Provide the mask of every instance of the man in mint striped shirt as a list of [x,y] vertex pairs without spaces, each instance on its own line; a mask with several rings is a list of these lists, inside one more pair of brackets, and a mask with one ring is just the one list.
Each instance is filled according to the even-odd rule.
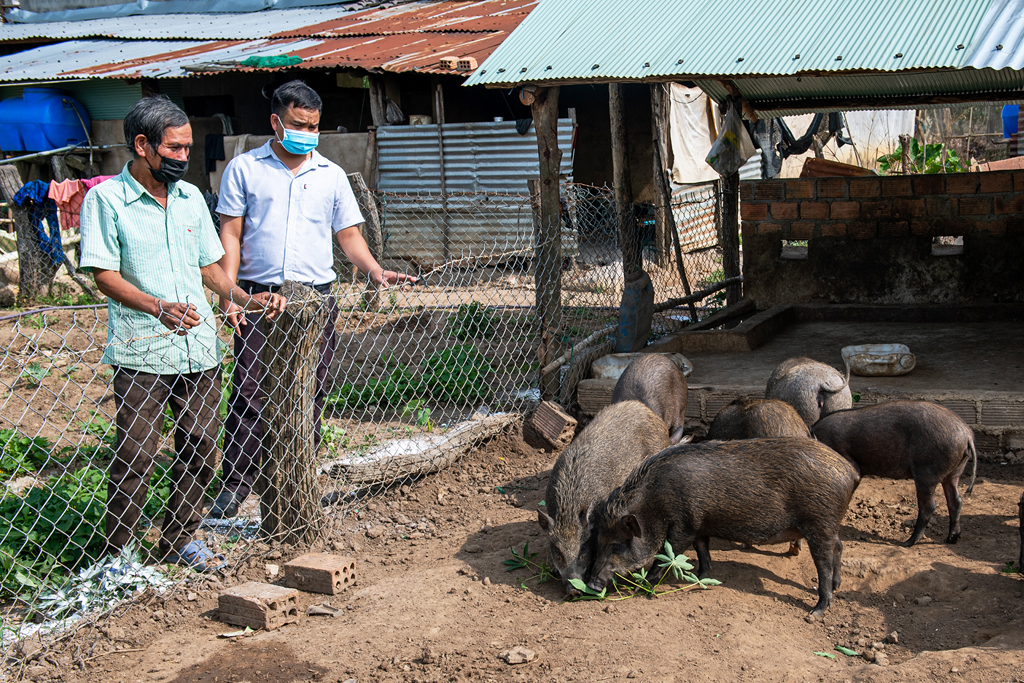
[[165,406],[169,404],[176,421],[174,440],[176,457],[172,466],[172,487],[161,532],[160,549],[170,562],[187,565],[204,572],[224,567],[224,560],[193,536],[201,522],[202,497],[214,474],[220,395],[220,345],[217,336],[218,325],[205,293],[204,286],[249,311],[264,311],[271,319],[285,308],[280,295],[251,295],[236,287],[217,263],[224,254],[203,197],[198,188],[180,180],[186,171],[193,136],[186,114],[165,97],[139,100],[124,119],[125,138],[134,158],[121,173],[87,193],[81,212],[82,267],[93,270],[98,288],[108,296],[108,338],[102,361],[113,365],[117,433],[115,455],[109,474],[106,531],[109,548],[117,551],[132,539],[142,511],[160,440]]

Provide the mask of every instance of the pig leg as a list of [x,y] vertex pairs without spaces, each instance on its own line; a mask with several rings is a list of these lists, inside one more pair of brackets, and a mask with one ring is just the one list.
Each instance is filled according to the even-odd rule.
[[841,584],[842,577],[841,568],[841,563],[843,548],[843,543],[837,537],[834,545],[833,562],[833,576],[832,585],[833,591],[838,590]]
[[708,577],[712,568],[712,562],[709,551],[709,537],[705,536],[697,538],[694,542],[694,546],[696,550],[698,558],[698,570],[697,574],[698,578],[703,579]]
[[958,540],[961,534],[960,521],[960,516],[962,508],[962,498],[958,490],[958,473],[954,472],[941,482],[946,501],[949,518],[949,534],[945,542],[951,544],[955,544]]
[[936,503],[934,499],[934,484],[922,482],[915,479],[915,484],[917,496],[918,516],[914,529],[910,538],[902,544],[905,547],[911,547],[920,540],[936,508]]
[[818,573],[818,601],[810,614],[814,616],[821,616],[830,605],[832,601],[834,581],[838,568],[835,558],[836,538],[820,538],[816,536],[806,536],[809,550],[812,557]]
[[1018,572],[1024,572],[1024,494],[1022,494],[1020,501],[1018,505],[1019,511],[1019,531],[1021,543],[1020,551],[1020,555],[1018,563]]

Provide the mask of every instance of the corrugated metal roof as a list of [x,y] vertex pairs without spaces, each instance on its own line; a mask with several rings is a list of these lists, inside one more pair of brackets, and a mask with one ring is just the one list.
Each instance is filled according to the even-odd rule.
[[[835,94],[848,96],[851,85],[863,93],[877,94],[879,89],[904,95],[950,92],[998,91],[1018,88],[1017,74],[998,71],[1005,67],[1018,68],[1024,63],[1024,0],[732,0],[641,0],[625,3],[602,0],[543,0],[465,84],[509,87],[519,83],[684,80],[732,79],[750,101],[806,98]],[[707,91],[720,100],[725,91],[719,85],[717,94]]]
[[228,15],[190,14],[148,15],[75,21],[23,24],[8,23],[0,25],[0,42],[40,39],[116,38],[130,40],[160,40],[177,39],[200,40],[244,40],[268,38],[275,34],[321,23],[353,11],[343,6],[338,7],[273,10]]
[[[75,78],[174,78],[228,70],[253,70],[236,64],[247,57],[289,55],[304,59],[296,68],[354,67],[399,72],[464,73],[440,68],[439,59],[445,56],[471,56],[482,62],[529,12],[538,0],[480,0],[460,2],[419,2],[393,8],[350,13],[345,16],[284,33],[289,35],[257,40],[171,41],[139,40],[73,40],[0,57],[0,81],[41,80]],[[170,23],[179,19],[180,15],[160,17]],[[216,21],[226,23],[229,18],[218,14]]]

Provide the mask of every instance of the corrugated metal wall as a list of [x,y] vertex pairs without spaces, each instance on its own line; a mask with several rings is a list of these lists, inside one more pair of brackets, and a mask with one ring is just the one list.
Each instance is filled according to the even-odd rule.
[[[516,251],[533,245],[533,223],[527,180],[538,177],[539,167],[536,134],[532,125],[525,135],[517,134],[515,121],[449,124],[442,126],[447,200],[441,201],[440,159],[437,126],[389,126],[378,129],[380,189],[387,192],[383,214],[387,257],[410,260],[422,266],[429,266],[460,258]],[[574,129],[572,119],[560,119],[558,123],[559,146],[563,153],[561,171],[563,182],[572,180]]]

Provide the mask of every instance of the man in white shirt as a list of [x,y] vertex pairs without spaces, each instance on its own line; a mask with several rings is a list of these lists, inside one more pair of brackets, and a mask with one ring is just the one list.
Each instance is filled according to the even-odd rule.
[[[304,283],[327,295],[336,277],[333,268],[332,234],[350,261],[380,286],[416,281],[413,277],[392,271],[385,271],[371,255],[358,226],[364,221],[344,170],[315,151],[323,101],[313,89],[297,79],[281,86],[273,94],[271,122],[276,138],[259,148],[230,160],[221,182],[218,210],[221,221],[220,237],[225,253],[219,264],[247,293],[273,292],[286,280]],[[249,495],[263,459],[259,354],[265,340],[255,317],[243,314],[235,304],[222,300],[221,305],[235,331],[235,366],[229,412],[225,424],[223,455],[224,488],[210,511],[210,517],[234,518],[241,503]],[[336,307],[332,299],[329,321],[322,338],[316,401],[318,419],[323,407],[324,381],[334,355]]]

